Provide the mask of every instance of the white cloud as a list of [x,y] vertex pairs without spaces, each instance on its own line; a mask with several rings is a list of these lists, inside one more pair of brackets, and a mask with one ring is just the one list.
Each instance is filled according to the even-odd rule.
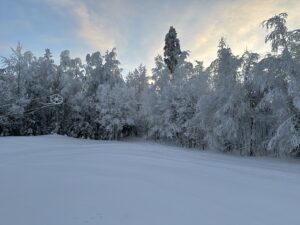
[[72,20],[76,22],[76,27],[73,27],[72,29],[75,35],[83,40],[90,48],[90,50],[96,51],[97,50],[106,51],[104,50],[111,49],[117,46],[117,41],[120,35],[117,27],[110,27],[110,24],[107,22],[109,18],[102,17],[100,12],[94,12],[99,7],[95,4],[95,8],[89,8],[83,1],[71,0],[54,0],[49,3],[57,10],[62,13],[66,13],[66,10],[70,15]]
[[[264,38],[266,31],[259,25],[263,20],[281,12],[286,12],[289,14],[288,21],[288,26],[292,29],[298,27],[298,13],[300,9],[300,2],[297,0],[254,0],[250,1],[244,0],[212,1],[188,1],[181,7],[178,2],[158,1],[116,0],[104,1],[88,0],[84,1],[74,0],[49,0],[50,4],[63,14],[69,13],[75,23],[76,27],[72,28],[76,36],[83,40],[83,42],[89,46],[91,51],[111,49],[117,47],[121,62],[126,71],[133,69],[132,67],[144,62],[148,67],[149,71],[154,64],[154,57],[159,53],[163,53],[164,36],[167,32],[170,25],[174,25],[178,32],[181,41],[182,49],[187,49],[191,51],[191,59],[203,60],[206,66],[216,57],[217,45],[221,36],[225,37],[234,54],[242,54],[246,48],[250,50],[257,51],[261,53],[269,50],[269,46],[264,44]],[[136,31],[139,31],[136,36],[132,37]]]
[[249,50],[257,51],[263,53],[270,50],[269,46],[264,43],[264,39],[266,32],[261,26],[262,21],[276,14],[283,12],[288,12],[288,26],[292,29],[296,28],[298,20],[298,16],[300,8],[300,2],[291,0],[254,0],[250,1],[233,1],[229,3],[224,2],[220,3],[211,14],[204,18],[206,26],[199,30],[191,40],[188,46],[192,53],[194,59],[200,59],[205,61],[206,65],[216,57],[218,41],[222,35],[225,37],[234,54],[242,54],[246,48]]

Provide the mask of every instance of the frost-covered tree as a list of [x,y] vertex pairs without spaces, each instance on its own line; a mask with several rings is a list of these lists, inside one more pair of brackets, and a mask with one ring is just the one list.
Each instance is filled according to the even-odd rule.
[[209,78],[209,74],[204,70],[202,62],[196,60],[196,64],[193,70],[191,77],[183,88],[183,94],[184,94],[181,108],[180,112],[181,116],[181,142],[184,146],[193,147],[197,147],[203,149],[208,147],[205,139],[206,135],[206,129],[204,125],[205,116],[209,117],[211,115],[205,114],[201,114],[200,111],[207,107],[207,104],[202,104],[201,99],[203,99],[207,96],[211,94],[211,88]]
[[146,67],[142,65],[138,65],[140,66],[134,70],[135,71],[129,73],[126,78],[126,83],[128,87],[130,87],[134,88],[137,95],[139,97],[144,90],[148,87],[148,81],[149,79],[147,75]]
[[136,106],[134,119],[136,127],[136,134],[141,136],[143,135],[148,131],[149,127],[149,123],[148,119],[150,115],[149,114],[149,96],[153,95],[154,90],[150,88],[149,79],[147,75],[146,67],[142,65],[141,65],[133,71],[129,73],[126,79],[126,84],[129,89],[133,89],[134,91],[135,99],[135,103],[134,103]]
[[49,49],[46,49],[43,57],[38,58],[38,60],[32,63],[31,70],[30,80],[28,81],[27,94],[30,98],[30,108],[34,111],[26,116],[28,122],[27,126],[31,127],[32,134],[46,134],[54,130],[53,122],[55,121],[55,114],[52,106],[48,104],[50,96],[54,93],[53,91],[55,84],[55,80],[57,72],[57,67],[56,67],[52,58],[52,55]]
[[[272,132],[273,137],[270,140],[268,144],[268,150],[280,155],[287,154],[300,155],[300,135],[298,127],[300,123],[299,102],[299,66],[297,52],[299,52],[299,46],[300,34],[299,30],[288,31],[286,24],[287,13],[282,13],[267,20],[263,23],[270,32],[266,37],[266,41],[272,43],[272,51],[277,52],[281,48],[281,53],[272,57],[277,57],[273,67],[277,70],[273,71],[273,75],[277,80],[280,79],[270,94],[276,101],[271,104],[277,112],[276,114],[277,118],[274,129],[277,130]],[[279,99],[283,100],[276,105]]]
[[33,69],[32,66],[36,59],[30,51],[27,51],[23,53],[21,44],[19,43],[15,49],[12,48],[12,56],[5,58],[3,58],[3,62],[5,70],[6,75],[12,77],[11,82],[12,80],[11,86],[12,94],[12,100],[8,106],[7,104],[8,110],[7,115],[5,115],[11,125],[12,133],[15,135],[21,135],[31,133],[30,129],[27,129],[26,124],[26,120],[24,117],[26,112],[30,112],[31,109],[28,108],[30,101],[29,90],[29,86],[31,82],[32,78],[31,74]]
[[[170,141],[179,145],[204,149],[216,149],[226,152],[236,151],[243,155],[262,155],[266,154],[300,156],[300,30],[288,30],[286,25],[287,13],[281,13],[263,22],[268,31],[265,41],[271,44],[271,53],[263,56],[247,51],[240,57],[233,54],[222,37],[219,43],[217,57],[208,68],[204,68],[203,63],[197,60],[194,64],[188,61],[189,51],[181,51],[176,31],[172,26],[166,36],[163,52],[165,57],[158,55],[155,59],[155,66],[148,75],[146,67],[141,65],[130,73],[124,82],[115,49],[108,51],[102,56],[99,51],[86,55],[86,62],[82,62],[79,58],[72,58],[68,50],[62,51],[59,64],[55,64],[50,50],[46,49],[44,55],[37,58],[29,51],[23,52],[20,44],[14,49],[9,57],[3,58],[0,73],[0,135],[31,135],[48,134],[54,132],[82,138],[105,139],[118,139],[128,136],[137,135],[162,141]],[[63,97],[62,104],[56,105],[49,101],[55,93]]]
[[242,85],[237,97],[240,97],[241,102],[237,110],[237,114],[239,117],[239,142],[238,146],[241,154],[248,154],[252,157],[255,153],[255,149],[257,149],[256,143],[255,130],[257,124],[255,112],[255,109],[258,103],[259,98],[258,93],[255,89],[253,82],[255,70],[259,57],[258,53],[253,53],[246,50],[241,58],[240,74],[242,81]]
[[121,74],[122,70],[120,67],[120,63],[117,57],[116,49],[112,49],[112,51],[107,51],[105,57],[104,55],[105,62],[103,66],[103,83],[109,83],[109,85],[113,87],[113,86],[121,84],[124,84],[124,81]]
[[268,34],[265,39],[265,42],[271,42],[272,47],[272,51],[277,52],[280,47],[284,47],[283,48],[287,47],[287,39],[288,39],[286,23],[287,13],[281,13],[271,18],[262,22],[262,26],[267,28],[268,29],[273,29],[273,31]]
[[76,99],[81,93],[82,88],[83,70],[83,66],[80,59],[76,58],[72,59],[68,50],[66,50],[61,52],[60,59],[60,64],[58,68],[58,71],[60,82],[58,89],[55,91],[64,97],[64,103],[60,106],[56,106],[57,120],[56,128],[55,132],[63,133],[68,132],[70,128],[77,113],[74,109],[76,109],[76,104],[75,106]]
[[125,85],[111,87],[107,84],[105,85],[100,85],[97,92],[97,96],[98,102],[96,106],[98,115],[95,119],[99,125],[99,138],[104,139],[119,139],[122,137],[130,135],[134,130],[135,126],[134,121],[135,112],[136,108],[134,98],[134,93],[133,89],[127,89]]
[[155,91],[161,92],[164,88],[170,84],[171,77],[166,65],[165,64],[163,59],[161,55],[159,55],[155,57],[155,66],[152,70],[152,74],[151,79],[153,80],[154,84]]
[[224,38],[221,38],[219,43],[218,56],[216,60],[212,62],[212,63],[208,69],[208,71],[213,77],[213,84],[214,92],[212,95],[212,101],[209,103],[214,105],[211,108],[211,112],[213,117],[212,122],[209,126],[209,129],[207,139],[209,143],[212,147],[220,149],[224,151],[230,151],[237,148],[236,143],[238,136],[238,126],[237,121],[235,117],[236,106],[238,101],[235,97],[234,92],[239,89],[239,83],[237,79],[237,70],[241,61],[231,53],[231,49],[226,45]]

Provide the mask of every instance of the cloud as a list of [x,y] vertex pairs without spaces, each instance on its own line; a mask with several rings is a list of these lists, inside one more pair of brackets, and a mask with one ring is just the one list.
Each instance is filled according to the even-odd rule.
[[100,50],[102,54],[106,51],[116,47],[118,55],[122,64],[121,65],[126,73],[143,61],[139,62],[136,61],[142,59],[144,55],[140,53],[147,52],[148,48],[143,50],[142,48],[134,45],[144,38],[140,36],[133,36],[140,27],[135,26],[135,22],[143,21],[139,17],[143,17],[143,4],[139,1],[131,0],[127,1],[117,0],[104,1],[88,0],[84,1],[74,0],[49,0],[49,5],[69,20],[74,21],[74,27],[67,27],[74,34],[74,38],[79,38],[88,48],[81,49],[86,53],[86,51],[96,51]]
[[283,12],[288,12],[289,16],[287,26],[292,29],[296,28],[298,20],[298,13],[300,9],[300,2],[291,0],[257,0],[245,1],[230,1],[219,3],[215,10],[208,15],[205,19],[205,26],[201,30],[197,31],[194,37],[192,38],[188,47],[192,51],[193,59],[201,59],[208,65],[216,56],[218,41],[223,35],[232,49],[234,54],[242,54],[246,48],[260,53],[264,53],[270,50],[270,47],[264,43],[264,39],[266,32],[261,26],[262,21],[276,14]]
[[[83,40],[90,48],[90,49],[94,51],[99,50],[104,51],[108,49],[111,49],[117,45],[117,41],[118,33],[117,35],[118,29],[115,30],[107,26],[105,19],[95,13],[92,8],[87,7],[87,5],[80,1],[74,0],[55,0],[49,2],[54,8],[62,13],[68,12],[72,20],[75,20],[75,26],[77,26],[72,29],[76,36]],[[98,13],[101,15],[101,12]]]
[[90,51],[105,50],[117,47],[121,62],[126,72],[141,63],[146,64],[149,71],[154,64],[154,56],[163,53],[164,38],[170,25],[174,25],[180,38],[182,49],[191,51],[191,60],[203,60],[207,67],[216,56],[218,42],[221,36],[225,37],[234,54],[242,54],[246,48],[261,53],[269,51],[270,47],[263,42],[266,32],[260,25],[263,20],[281,12],[285,12],[289,14],[287,26],[291,29],[298,27],[298,13],[300,9],[300,2],[296,0],[241,0],[211,1],[200,0],[180,1],[159,0],[151,1],[125,0],[87,0],[83,1],[75,0],[49,0],[49,4],[74,22],[72,29],[73,34],[88,46]]

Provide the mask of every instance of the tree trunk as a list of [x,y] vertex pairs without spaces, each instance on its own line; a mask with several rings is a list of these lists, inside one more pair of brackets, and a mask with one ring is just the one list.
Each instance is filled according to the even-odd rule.
[[253,131],[254,119],[251,115],[250,122],[250,144],[249,155],[252,156],[254,155],[253,148],[253,141],[254,143],[253,136]]

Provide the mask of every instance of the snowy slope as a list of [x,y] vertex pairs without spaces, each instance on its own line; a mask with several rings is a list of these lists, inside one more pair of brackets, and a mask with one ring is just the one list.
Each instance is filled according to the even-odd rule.
[[8,137],[0,138],[0,225],[81,225],[85,224],[100,225],[193,225],[197,224],[212,225],[299,225],[300,189],[300,164],[296,161],[287,162],[273,159],[253,158],[243,158],[219,154],[184,150],[180,148],[169,147],[151,143],[135,142],[111,142],[84,140],[58,136],[41,136],[39,137]]

